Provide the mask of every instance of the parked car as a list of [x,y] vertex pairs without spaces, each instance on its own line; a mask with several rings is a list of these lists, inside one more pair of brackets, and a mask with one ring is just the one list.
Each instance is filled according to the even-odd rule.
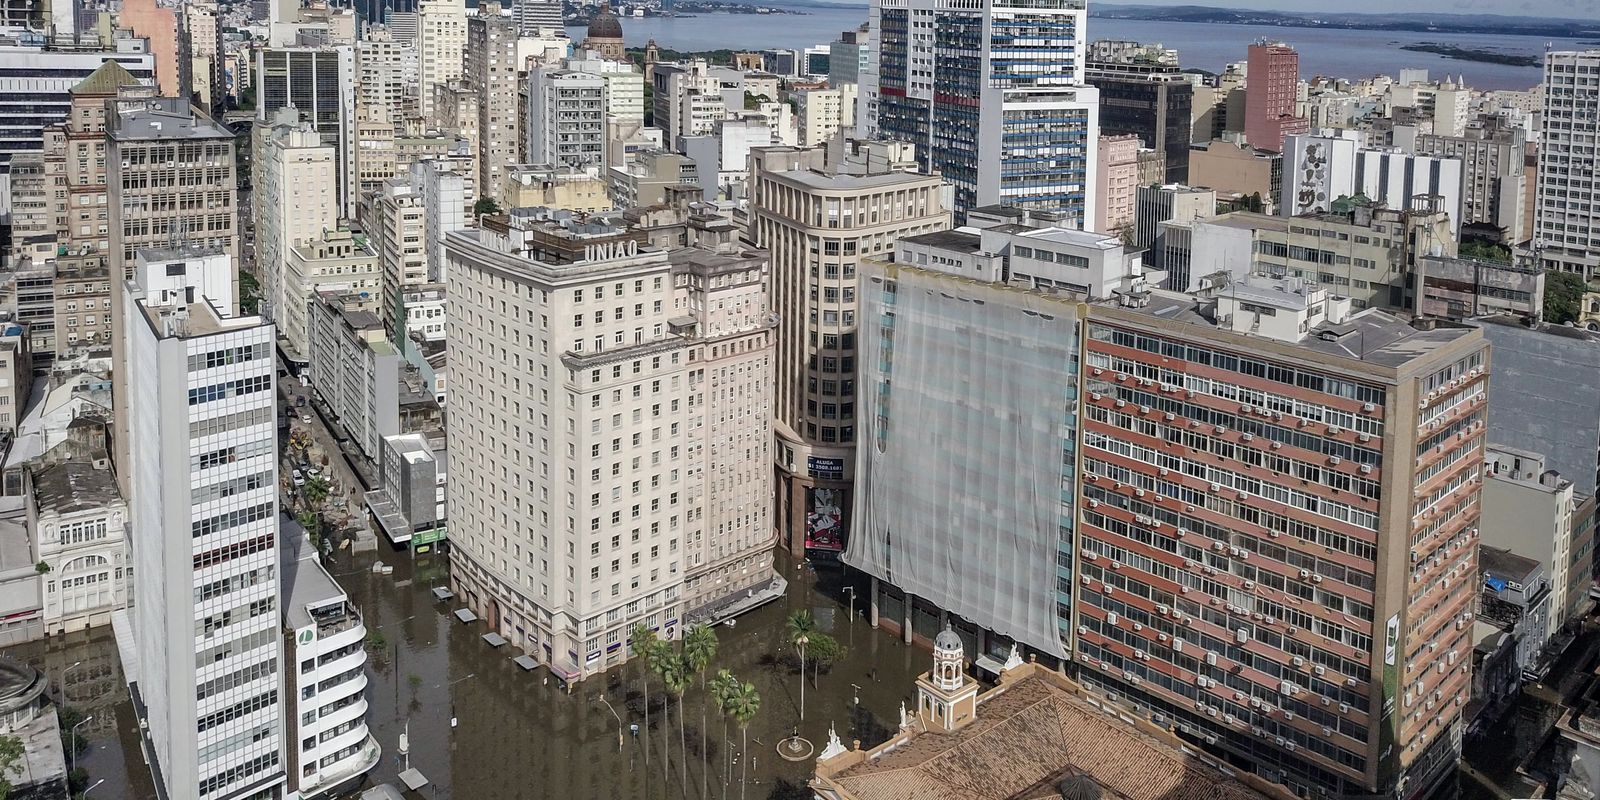
[[302,472],[298,469],[293,469],[291,472],[292,484],[298,487],[303,486],[306,482],[306,478]]
[[312,420],[310,415],[307,413],[303,413],[300,418],[303,424],[310,424]]

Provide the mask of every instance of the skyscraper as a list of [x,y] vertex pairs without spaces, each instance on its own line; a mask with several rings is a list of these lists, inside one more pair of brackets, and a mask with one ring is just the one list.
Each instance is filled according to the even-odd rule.
[[1098,91],[1085,83],[1086,0],[1042,0],[1008,8],[987,0],[959,8],[947,8],[929,0],[874,4],[871,19],[877,49],[875,82],[862,90],[877,95],[876,136],[915,143],[919,163],[955,186],[954,208],[959,219],[971,208],[1000,203],[1065,213],[1080,228],[1094,220],[1095,140],[1098,133]]
[[335,149],[337,169],[335,180],[338,206],[342,215],[353,218],[358,195],[359,172],[357,161],[355,125],[356,119],[356,52],[352,45],[264,48],[258,51],[256,122],[274,123],[278,111],[291,106],[309,123],[325,143]]
[[[1102,136],[1132,134],[1139,136],[1144,147],[1156,150],[1163,157],[1164,183],[1181,184],[1188,181],[1188,158],[1192,135],[1192,111],[1194,86],[1181,71],[1175,52],[1133,43],[1096,42],[1087,62],[1086,81],[1099,90],[1100,114],[1100,132]],[[1122,49],[1106,45],[1131,45]]]
[[1309,130],[1309,120],[1296,116],[1299,57],[1297,52],[1287,44],[1261,41],[1248,46],[1247,77],[1245,92],[1245,137],[1249,144],[1259,150],[1281,153],[1286,135],[1304,133]]
[[1544,70],[1544,101],[1538,155],[1533,240],[1545,269],[1579,273],[1590,279],[1600,275],[1600,220],[1591,205],[1600,200],[1592,181],[1583,179],[1600,171],[1600,159],[1591,143],[1600,129],[1600,88],[1590,76],[1600,70],[1600,49],[1577,52],[1547,52]]
[[[293,124],[282,118],[269,132],[260,161],[255,165],[256,179],[254,190],[263,212],[257,218],[257,268],[262,280],[264,314],[279,324],[285,340],[285,358],[304,364],[307,358],[305,319],[309,289],[291,278],[290,262],[293,249],[315,240],[337,224],[339,217],[335,193],[336,153],[308,123]],[[292,110],[283,110],[281,117],[292,117]]]
[[563,29],[564,23],[562,3],[557,0],[511,0],[512,16],[520,36],[534,36]]
[[[520,162],[519,154],[522,146],[518,104],[519,76],[524,70],[518,59],[519,37],[517,25],[511,18],[500,14],[500,3],[485,1],[467,21],[467,46],[464,51],[464,78],[479,91],[478,152],[480,196],[498,199],[502,196],[504,171],[508,165]],[[604,130],[603,117],[599,129]]]
[[773,306],[781,310],[777,340],[774,456],[777,476],[775,524],[782,544],[796,553],[811,550],[833,553],[842,548],[848,526],[858,424],[856,410],[857,268],[862,259],[890,253],[900,237],[947,229],[951,224],[945,189],[940,178],[917,173],[912,144],[850,141],[845,150],[822,148],[761,147],[751,152],[750,238],[771,253]]
[[117,636],[133,650],[125,660],[147,756],[165,797],[213,799],[276,796],[284,783],[283,656],[279,614],[277,465],[273,325],[258,317],[239,317],[229,298],[235,280],[230,257],[184,249],[140,252],[133,280],[120,284],[126,376],[118,403],[129,405],[125,430],[134,462],[121,466],[131,477],[130,518],[136,576],[130,634]]

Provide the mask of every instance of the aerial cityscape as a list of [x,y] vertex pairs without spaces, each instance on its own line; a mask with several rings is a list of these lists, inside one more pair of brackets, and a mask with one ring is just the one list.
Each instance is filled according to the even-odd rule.
[[1038,0],[7,0],[0,2],[0,800],[730,800],[1594,800],[1600,779],[1600,10],[1570,1],[1199,5]]

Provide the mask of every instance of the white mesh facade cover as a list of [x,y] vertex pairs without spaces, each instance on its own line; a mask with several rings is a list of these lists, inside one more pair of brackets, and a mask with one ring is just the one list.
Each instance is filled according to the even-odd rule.
[[[863,263],[862,273],[855,517],[845,562],[983,627],[1061,658],[1065,654],[1058,626],[1058,553],[1070,554],[1074,512],[1076,410],[1077,306],[1068,300],[891,264]],[[1070,575],[1063,567],[1060,582],[1070,592]]]

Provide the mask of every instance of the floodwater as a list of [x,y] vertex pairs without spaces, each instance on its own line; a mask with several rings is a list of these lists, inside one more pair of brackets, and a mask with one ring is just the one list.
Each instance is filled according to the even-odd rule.
[[[459,606],[432,602],[431,587],[447,583],[441,559],[422,558],[413,566],[407,554],[384,552],[339,556],[341,580],[366,615],[367,625],[382,632],[391,650],[376,660],[369,689],[370,723],[386,754],[371,776],[392,783],[405,763],[395,753],[399,735],[410,726],[410,763],[437,786],[437,797],[484,798],[809,798],[803,787],[813,761],[789,762],[779,758],[775,746],[797,728],[820,751],[832,724],[846,746],[858,735],[867,747],[885,740],[898,721],[899,702],[913,700],[915,675],[927,669],[930,655],[868,625],[858,601],[852,626],[849,591],[842,587],[837,567],[788,569],[789,596],[739,618],[735,627],[719,626],[720,651],[710,673],[724,667],[759,689],[762,709],[748,731],[748,751],[735,724],[725,726],[713,707],[706,711],[698,681],[681,704],[667,702],[659,681],[651,679],[648,728],[639,666],[631,664],[564,689],[544,667],[527,673],[510,661],[518,653],[508,646],[493,650],[481,638],[485,623],[461,624],[449,613]],[[800,608],[811,608],[821,626],[849,648],[846,658],[805,688],[805,722],[799,720],[800,684],[787,639],[786,617]],[[367,570],[375,556],[396,567],[392,575],[378,576]],[[748,782],[741,793],[740,772],[748,770]],[[855,589],[864,601],[866,586]]]

